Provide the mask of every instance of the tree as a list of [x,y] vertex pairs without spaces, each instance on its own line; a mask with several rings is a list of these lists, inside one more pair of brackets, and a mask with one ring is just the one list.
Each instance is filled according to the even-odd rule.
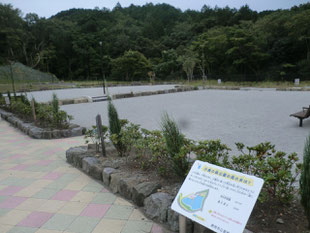
[[177,75],[182,65],[178,59],[178,55],[176,51],[173,49],[168,49],[170,50],[166,50],[162,51],[162,56],[158,63],[154,66],[154,68],[156,75],[162,79],[177,79]]
[[259,46],[253,35],[252,28],[252,23],[248,21],[244,21],[240,26],[230,27],[228,37],[229,43],[229,47],[225,54],[230,61],[233,67],[237,72],[241,72],[243,74],[253,74],[257,75],[265,61],[267,60],[268,56]]
[[125,52],[123,56],[117,58],[112,61],[112,76],[116,79],[120,79],[128,81],[140,80],[144,80],[148,77],[147,73],[151,70],[151,65],[148,59],[141,53],[137,51],[134,51],[130,50],[126,52]]
[[221,72],[220,67],[223,67],[225,64],[225,58],[224,54],[227,47],[227,41],[228,43],[226,32],[226,28],[220,27],[222,28],[213,28],[202,34],[192,43],[191,48],[197,55],[198,60],[197,64],[204,80],[208,79],[207,78],[207,74]]
[[0,62],[5,64],[9,64],[10,70],[10,75],[14,96],[16,96],[15,86],[15,82],[13,72],[13,67],[12,69],[13,64],[21,58],[21,46],[22,38],[24,33],[23,28],[24,23],[21,18],[21,14],[20,10],[13,8],[11,4],[7,5],[0,3],[0,44],[5,47],[1,50],[1,57]]
[[303,11],[296,15],[289,21],[287,23],[291,35],[292,35],[299,40],[304,41],[306,49],[306,57],[309,62],[310,58],[310,29],[309,25],[310,19],[310,9]]
[[178,60],[182,63],[182,66],[185,73],[186,73],[188,82],[193,80],[193,77],[194,69],[198,61],[197,56],[193,51],[189,50],[187,50],[185,54],[186,55],[179,56]]

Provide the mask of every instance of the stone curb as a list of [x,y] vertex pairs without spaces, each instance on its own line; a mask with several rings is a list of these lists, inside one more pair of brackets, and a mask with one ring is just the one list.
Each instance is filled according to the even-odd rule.
[[52,139],[65,138],[79,136],[85,135],[84,134],[87,128],[78,126],[79,125],[71,124],[69,125],[69,129],[60,130],[54,129],[46,129],[40,128],[36,126],[32,123],[28,123],[24,122],[18,118],[13,114],[5,111],[1,109],[0,114],[2,119],[6,120],[8,122],[12,125],[31,137],[37,139]]
[[[112,99],[120,99],[137,97],[164,94],[169,94],[173,93],[184,92],[200,90],[250,90],[251,87],[247,88],[248,87],[228,86],[175,86],[175,88],[162,90],[152,91],[136,92],[124,93],[116,94],[112,95]],[[87,96],[83,96],[83,97],[68,99],[63,99],[59,100],[59,104],[62,105],[67,105],[85,103],[92,103],[93,101],[91,97]],[[310,91],[310,88],[304,87],[293,87],[289,88],[274,88],[275,91]]]
[[[80,169],[90,176],[101,182],[108,187],[113,193],[117,193],[129,200],[133,201],[137,206],[141,207],[147,217],[153,220],[166,225],[171,230],[174,232],[178,232],[179,228],[179,214],[173,211],[170,207],[175,197],[167,193],[160,191],[161,185],[155,181],[148,181],[147,178],[140,174],[133,174],[128,172],[120,171],[119,169],[110,167],[108,163],[101,163],[101,161],[95,157],[94,151],[88,150],[87,146],[72,147],[66,151],[66,159],[69,164]],[[187,228],[186,233],[209,233],[214,232],[203,227],[199,224],[194,223],[188,219],[187,222]],[[245,229],[244,233],[253,233]]]

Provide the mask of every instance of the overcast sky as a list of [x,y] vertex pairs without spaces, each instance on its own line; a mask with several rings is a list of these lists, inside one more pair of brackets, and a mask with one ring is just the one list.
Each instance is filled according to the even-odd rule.
[[127,7],[131,4],[140,5],[151,2],[155,4],[160,3],[167,3],[173,6],[184,10],[188,9],[201,10],[203,5],[207,5],[211,7],[217,6],[222,7],[228,6],[232,8],[236,8],[239,9],[242,5],[249,4],[250,8],[257,11],[270,10],[283,9],[287,9],[293,6],[305,3],[310,2],[310,0],[168,0],[162,1],[126,0],[60,0],[0,0],[1,3],[8,4],[12,4],[15,8],[19,8],[24,14],[29,13],[35,13],[42,17],[49,17],[61,11],[66,10],[73,8],[85,8],[92,9],[96,6],[100,8],[105,7],[111,9],[119,2],[123,7]]

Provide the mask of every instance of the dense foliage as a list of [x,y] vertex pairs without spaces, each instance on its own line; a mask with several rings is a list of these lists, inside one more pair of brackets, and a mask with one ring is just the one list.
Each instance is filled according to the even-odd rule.
[[59,109],[59,105],[57,96],[53,93],[53,98],[50,104],[42,103],[37,103],[33,98],[33,102],[35,114],[36,117],[34,117],[33,110],[31,102],[27,98],[27,97],[23,95],[11,97],[9,91],[7,95],[10,99],[10,105],[6,105],[5,98],[1,93],[0,98],[0,107],[15,114],[20,118],[28,122],[34,122],[38,126],[45,128],[50,128],[65,129],[69,127],[69,122],[74,118],[70,115],[69,115],[64,111]]
[[150,3],[143,6],[132,5],[124,9],[119,3],[111,10],[106,8],[84,9],[72,9],[63,11],[48,19],[42,18],[35,14],[27,14],[23,17],[21,12],[10,5],[0,4],[0,63],[19,62],[42,71],[51,72],[61,79],[66,80],[78,79],[83,80],[107,78],[117,80],[146,80],[151,71],[156,80],[179,79],[202,79],[219,78],[232,81],[291,80],[295,78],[305,79],[310,77],[310,3],[294,7],[289,10],[265,11],[259,13],[252,10],[246,5],[237,10],[228,7],[222,8],[212,8],[205,6],[200,11],[188,10],[184,12],[167,4],[160,4],[154,5]]
[[175,173],[180,176],[184,176],[186,173],[189,167],[189,165],[187,153],[186,152],[185,154],[183,149],[186,144],[186,141],[184,136],[181,132],[178,126],[174,120],[166,113],[162,115],[161,122],[161,128],[166,146],[167,154],[169,158],[169,159],[172,163],[172,167]]
[[284,152],[275,150],[275,146],[268,142],[265,143],[261,143],[252,147],[247,147],[247,152],[244,151],[245,147],[242,143],[236,143],[238,149],[241,153],[241,155],[233,157],[232,166],[235,170],[264,179],[264,185],[260,194],[259,200],[263,202],[270,199],[276,199],[283,203],[289,203],[293,198],[296,191],[293,185],[296,181],[299,174],[300,174],[301,164],[297,164],[298,158],[297,153],[292,153],[288,155]]
[[308,227],[310,230],[310,136],[308,136],[308,137],[305,144],[303,158],[303,163],[301,175],[300,180],[300,186],[301,202],[304,208],[308,221]]
[[[270,142],[262,143],[252,147],[246,147],[241,143],[236,143],[238,149],[240,154],[232,157],[230,161],[228,157],[231,149],[224,144],[219,140],[212,140],[196,141],[188,139],[181,133],[177,125],[172,118],[165,114],[162,119],[162,130],[155,130],[151,131],[142,128],[138,125],[131,123],[126,120],[121,120],[121,129],[118,135],[109,133],[106,137],[109,137],[118,152],[119,156],[128,156],[130,155],[137,167],[146,170],[155,170],[160,176],[167,177],[173,177],[181,179],[187,175],[192,162],[196,159],[227,168],[242,172],[242,173],[259,177],[264,179],[264,184],[259,197],[259,201],[264,202],[270,200],[276,200],[281,203],[287,204],[291,203],[296,192],[295,184],[300,173],[302,165],[298,163],[298,158],[296,153],[287,154],[284,152],[276,151],[274,146]],[[309,197],[309,168],[309,160],[306,154],[306,159],[304,159],[303,171],[301,179],[301,188],[302,200],[307,212]],[[92,139],[93,143],[99,143],[96,138],[95,127],[85,136],[87,144],[89,142],[88,138]],[[304,152],[309,154],[309,144]],[[104,133],[108,132],[107,127],[104,127]],[[121,147],[116,143],[122,143]]]

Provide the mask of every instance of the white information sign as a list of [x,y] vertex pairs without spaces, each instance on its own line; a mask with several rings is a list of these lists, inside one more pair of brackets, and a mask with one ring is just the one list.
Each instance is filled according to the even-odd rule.
[[224,168],[208,163],[196,160],[191,169],[172,204],[171,208],[180,214],[218,233],[242,233],[254,206],[264,182],[262,179]]
[[9,97],[6,96],[5,99],[6,105],[10,105],[10,101]]

